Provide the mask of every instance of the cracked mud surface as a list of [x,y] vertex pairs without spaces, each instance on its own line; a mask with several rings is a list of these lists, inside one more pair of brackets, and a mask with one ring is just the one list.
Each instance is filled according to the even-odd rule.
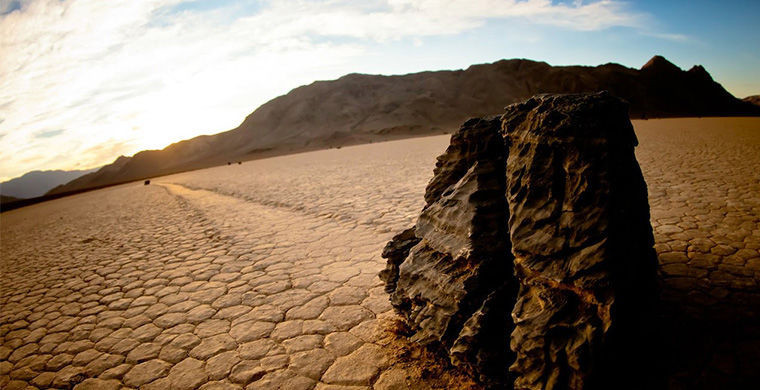
[[[174,388],[178,389],[333,388],[392,388],[415,378],[415,384],[433,386],[394,362],[385,329],[394,318],[377,273],[384,265],[379,252],[393,234],[413,224],[423,202],[422,196],[437,156],[448,145],[448,136],[436,136],[259,160],[154,179],[151,185],[129,184],[47,202],[2,214],[0,309],[0,388]],[[758,371],[760,292],[760,119],[706,119],[635,121],[640,144],[636,153],[648,184],[664,305],[661,323],[677,337],[664,337],[661,361],[650,364],[668,372],[670,387],[730,386]]]

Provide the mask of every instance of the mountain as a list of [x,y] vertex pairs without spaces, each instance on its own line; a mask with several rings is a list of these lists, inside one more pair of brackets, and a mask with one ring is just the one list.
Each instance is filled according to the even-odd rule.
[[753,95],[744,98],[743,101],[747,102],[760,106],[760,95]]
[[54,189],[50,193],[59,193],[204,167],[232,161],[380,140],[438,133],[455,129],[467,118],[500,113],[505,106],[540,93],[573,93],[606,90],[629,101],[631,117],[668,117],[760,115],[760,108],[735,98],[713,79],[702,66],[695,66],[685,72],[661,56],[655,56],[639,70],[611,63],[594,67],[582,66],[552,66],[546,63],[522,59],[503,60],[489,64],[472,65],[465,70],[447,71],[433,71],[393,76],[350,74],[332,81],[319,81],[295,89],[262,105],[252,113],[236,129],[213,135],[201,136],[173,144],[162,150],[143,151],[130,158],[120,157],[113,164]]
[[29,172],[19,177],[0,183],[0,193],[4,196],[16,198],[31,198],[41,196],[55,187],[95,171],[94,168],[89,170],[80,170],[66,171],[62,170],[34,171]]

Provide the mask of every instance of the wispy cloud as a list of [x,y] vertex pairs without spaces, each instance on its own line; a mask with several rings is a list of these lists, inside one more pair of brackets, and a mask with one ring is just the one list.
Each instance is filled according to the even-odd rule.
[[40,131],[33,134],[34,139],[35,138],[50,138],[58,136],[64,133],[65,130],[61,129],[57,129],[59,130],[54,130]]
[[[0,0],[0,114],[4,118],[4,150],[33,145],[22,153],[6,154],[0,170],[0,178],[11,177],[32,169],[86,167],[108,163],[119,154],[130,154],[145,148],[158,148],[180,139],[232,128],[259,104],[298,85],[344,72],[352,61],[365,55],[372,44],[408,39],[418,45],[423,37],[455,35],[475,29],[491,21],[512,19],[578,31],[591,31],[617,27],[644,28],[647,16],[633,11],[626,3],[609,0],[585,2],[553,2],[549,0],[377,0],[369,1],[329,0],[233,1],[209,2],[174,0],[32,0],[16,1]],[[70,156],[70,160],[55,159],[56,167],[40,166],[50,160],[29,157],[57,153]]]
[[310,1],[287,0],[274,2],[266,9],[254,16],[242,19],[247,28],[256,30],[258,36],[273,41],[279,39],[302,35],[346,36],[383,41],[413,36],[448,35],[457,34],[483,25],[489,19],[522,18],[538,23],[585,31],[598,30],[616,26],[638,27],[643,24],[644,16],[629,9],[623,3],[609,0],[586,3],[580,2],[556,4],[548,0],[511,1],[507,0],[397,0],[362,2],[346,1]]
[[18,0],[0,0],[0,15],[3,15],[12,12],[21,8],[21,2]]
[[677,42],[688,42],[692,38],[684,34],[666,33],[652,32],[646,31],[648,32],[640,32],[645,35],[665,40]]

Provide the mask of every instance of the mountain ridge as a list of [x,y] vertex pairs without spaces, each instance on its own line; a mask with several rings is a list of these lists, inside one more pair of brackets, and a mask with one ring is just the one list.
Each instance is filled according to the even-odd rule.
[[[89,169],[87,170],[36,170],[28,172],[18,177],[0,183],[0,194],[9,198],[24,199],[41,196],[57,186],[68,182],[96,170],[97,169]],[[6,198],[6,202],[13,201]]]
[[373,141],[439,133],[455,129],[467,118],[498,113],[507,105],[540,93],[574,93],[606,90],[629,101],[631,118],[760,115],[760,108],[736,98],[715,81],[700,64],[684,71],[661,56],[655,56],[638,70],[614,63],[592,66],[552,66],[545,62],[522,59],[502,60],[486,64],[475,64],[460,70],[431,71],[387,76],[351,73],[334,80],[316,81],[296,88],[263,104],[246,117],[238,127],[221,133],[200,136],[174,143],[161,150],[148,150],[116,161],[94,172],[51,190],[50,195],[211,166],[228,162]]

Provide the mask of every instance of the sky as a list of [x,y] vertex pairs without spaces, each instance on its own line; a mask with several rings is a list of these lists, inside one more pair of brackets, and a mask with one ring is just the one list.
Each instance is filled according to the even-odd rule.
[[141,150],[162,148],[181,139],[233,129],[260,104],[303,84],[337,78],[347,73],[400,74],[427,70],[460,69],[505,58],[528,58],[556,65],[595,65],[612,62],[638,68],[656,53],[685,69],[700,63],[729,91],[740,98],[760,92],[760,1],[693,1],[407,0],[217,0],[0,0],[0,181],[41,169],[86,169],[110,163],[120,155],[131,155]]

